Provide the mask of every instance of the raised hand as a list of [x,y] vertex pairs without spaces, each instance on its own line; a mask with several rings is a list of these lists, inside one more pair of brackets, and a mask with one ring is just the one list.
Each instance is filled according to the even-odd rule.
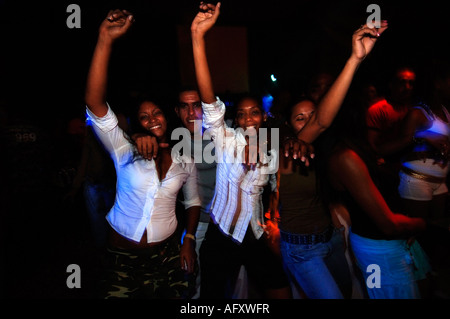
[[129,29],[134,22],[134,17],[129,11],[116,9],[117,10],[110,10],[106,18],[100,26],[99,31],[99,36],[104,39],[113,41],[119,38],[125,34]]
[[309,159],[313,159],[315,155],[314,152],[314,148],[311,144],[304,141],[300,139],[294,138],[286,138],[282,143],[282,147],[281,147],[284,152],[285,157],[291,156],[294,160],[299,159],[304,162],[306,166],[309,166]]
[[352,52],[350,57],[341,72],[320,102],[316,109],[316,111],[302,130],[297,134],[297,138],[302,140],[308,143],[312,143],[319,135],[329,127],[337,114],[347,93],[356,71],[361,63],[371,51],[379,36],[388,28],[387,21],[382,21],[379,28],[370,28],[366,25],[361,26],[358,30],[355,31],[352,37]]
[[133,134],[132,138],[136,145],[136,149],[141,156],[147,160],[151,160],[157,157],[159,148],[168,148],[170,144],[166,143],[159,143],[155,137],[147,134]]
[[215,5],[211,4],[207,4],[201,1],[200,6],[200,10],[194,19],[191,25],[191,32],[203,36],[215,23],[220,13],[220,7],[221,3],[219,2]]
[[91,111],[97,116],[102,117],[107,113],[108,108],[106,104],[106,95],[108,66],[113,42],[118,38],[124,35],[129,29],[134,21],[134,19],[130,12],[123,10],[111,10],[101,24],[99,30],[99,34],[96,47],[92,59],[88,75],[85,96],[86,103]]
[[354,33],[352,39],[352,56],[358,59],[358,60],[362,60],[370,53],[373,48],[375,43],[380,35],[388,28],[388,24],[385,20],[380,22],[380,28],[368,28],[367,24],[363,25],[358,29]]

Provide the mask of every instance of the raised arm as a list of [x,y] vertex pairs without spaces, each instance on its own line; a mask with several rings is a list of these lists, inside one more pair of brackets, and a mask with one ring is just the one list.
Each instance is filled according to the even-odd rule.
[[366,24],[354,32],[352,39],[352,53],[350,57],[347,61],[343,69],[330,88],[320,102],[315,112],[307,124],[298,134],[298,138],[310,143],[314,141],[319,135],[329,127],[337,114],[346,95],[355,74],[360,64],[371,51],[379,36],[386,30],[388,26],[386,21],[382,21],[379,28],[369,28]]
[[108,67],[113,43],[127,32],[134,21],[134,19],[130,12],[123,10],[111,10],[101,24],[99,30],[99,34],[88,74],[85,96],[85,101],[88,107],[96,116],[101,117],[107,114],[107,110],[106,97],[107,85]]
[[214,103],[216,100],[206,55],[205,35],[214,25],[220,13],[220,1],[217,5],[209,4],[204,4],[203,1],[200,5],[200,10],[194,19],[191,26],[191,32],[195,70],[200,96],[202,101],[209,104]]

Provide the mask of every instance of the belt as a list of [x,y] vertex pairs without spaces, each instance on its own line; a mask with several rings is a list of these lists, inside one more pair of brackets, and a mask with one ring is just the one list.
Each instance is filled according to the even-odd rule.
[[286,242],[291,244],[304,245],[308,245],[328,242],[331,238],[335,227],[329,226],[324,232],[316,234],[311,234],[305,235],[289,233],[280,230],[280,236],[282,240]]
[[147,250],[155,248],[162,247],[168,242],[176,236],[176,232],[163,241],[157,242],[147,243],[147,234],[145,230],[140,242],[135,242],[124,237],[115,231],[114,229],[110,228],[109,237],[109,243],[108,241],[109,246],[117,249],[128,250]]
[[438,177],[425,174],[417,172],[413,170],[406,167],[402,166],[401,171],[410,176],[418,179],[423,180],[427,182],[434,183],[442,183],[446,181],[446,178],[444,177]]

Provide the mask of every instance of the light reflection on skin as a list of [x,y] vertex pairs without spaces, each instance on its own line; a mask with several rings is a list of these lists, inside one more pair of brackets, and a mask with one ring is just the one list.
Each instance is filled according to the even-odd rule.
[[[180,119],[184,127],[186,127],[189,131],[192,136],[196,130],[195,123],[196,119],[202,121],[203,112],[200,98],[198,92],[194,90],[187,90],[189,91],[184,91],[179,94],[179,102],[175,110],[176,114]],[[198,127],[201,128],[201,125]]]
[[295,134],[298,134],[301,130],[308,122],[312,115],[315,111],[315,106],[313,102],[308,100],[305,100],[298,103],[292,107],[291,116],[289,120],[289,123],[293,130]]
[[149,132],[149,133],[157,138],[159,142],[167,142],[166,131],[167,133],[167,121],[164,114],[160,108],[154,103],[149,101],[144,101],[140,106],[138,112],[138,118],[141,126]]

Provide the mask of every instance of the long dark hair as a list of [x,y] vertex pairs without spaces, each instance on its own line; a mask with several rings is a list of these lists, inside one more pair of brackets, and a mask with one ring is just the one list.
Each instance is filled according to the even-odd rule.
[[[170,112],[170,106],[173,105],[173,101],[169,100],[169,97],[146,93],[138,93],[135,97],[131,98],[130,102],[132,106],[129,113],[129,127],[127,132],[124,132],[126,138],[131,144],[136,145],[135,141],[131,137],[135,134],[150,134],[140,123],[138,117],[138,112],[141,105],[145,102],[150,102],[158,106],[162,111],[167,122],[167,129],[166,133],[168,144],[169,142],[170,147],[173,147],[176,141],[171,141],[171,134],[175,127],[173,123],[175,122],[173,112]],[[142,159],[139,153],[135,150],[133,157],[133,161],[138,159]]]

